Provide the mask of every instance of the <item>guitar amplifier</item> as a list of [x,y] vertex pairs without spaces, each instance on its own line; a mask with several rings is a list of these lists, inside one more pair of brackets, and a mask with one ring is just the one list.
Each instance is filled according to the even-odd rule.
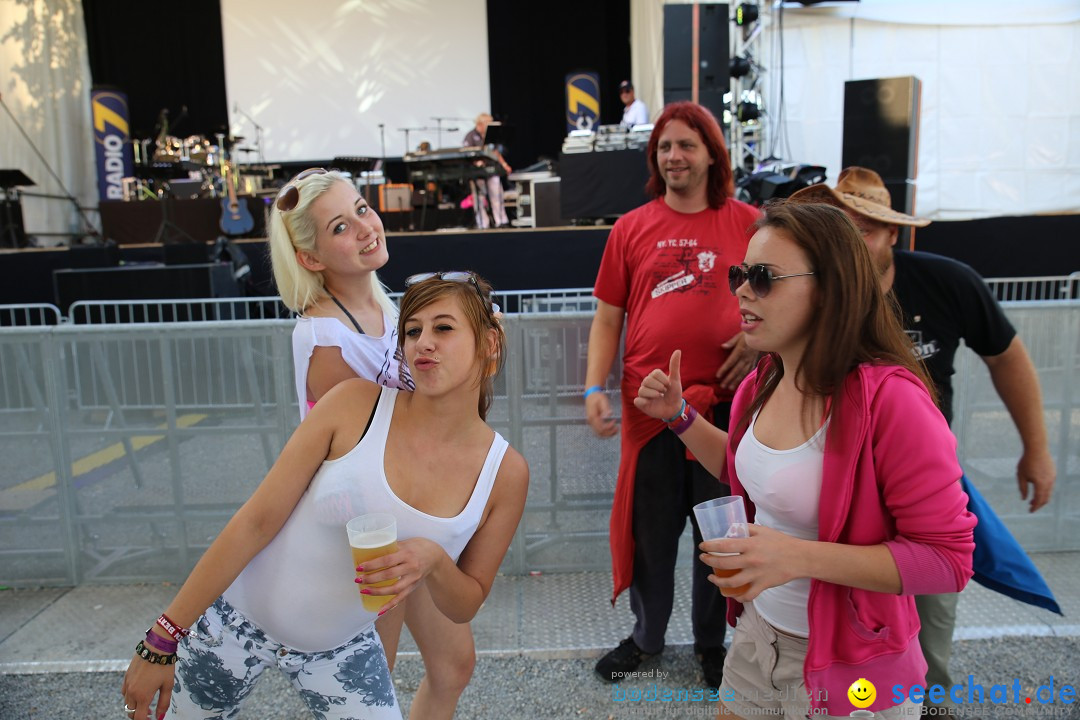
[[399,184],[387,183],[379,186],[379,213],[396,212],[410,212],[412,208],[412,198],[413,188],[412,184],[405,183]]

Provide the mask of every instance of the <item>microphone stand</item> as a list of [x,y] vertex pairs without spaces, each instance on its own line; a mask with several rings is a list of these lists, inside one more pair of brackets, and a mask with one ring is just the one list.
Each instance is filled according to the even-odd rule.
[[100,244],[100,233],[95,229],[77,200],[65,187],[62,180],[58,177],[42,154],[8,107],[0,93],[0,104],[49,173],[57,183],[63,193],[63,197],[72,203],[83,222],[85,231],[73,236],[78,237],[93,237]]
[[238,107],[238,105],[234,105],[234,111],[246,118],[253,126],[256,132],[256,145],[259,164],[264,165],[266,164],[264,156],[263,143],[263,127],[253,118],[246,112]]

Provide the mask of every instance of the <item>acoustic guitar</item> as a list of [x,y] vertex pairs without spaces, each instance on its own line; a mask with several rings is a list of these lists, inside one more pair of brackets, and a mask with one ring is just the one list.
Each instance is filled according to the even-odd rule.
[[219,225],[224,234],[230,236],[240,235],[250,232],[254,227],[254,219],[246,203],[240,202],[237,198],[234,183],[230,177],[229,166],[225,166],[224,171],[224,181],[227,188],[227,195],[222,198],[222,213]]

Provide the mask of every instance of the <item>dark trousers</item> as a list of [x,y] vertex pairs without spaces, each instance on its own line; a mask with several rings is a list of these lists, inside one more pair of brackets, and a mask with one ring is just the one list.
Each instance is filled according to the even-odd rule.
[[[717,588],[706,579],[712,570],[699,560],[697,546],[703,541],[692,510],[694,505],[707,500],[730,494],[730,488],[712,476],[697,462],[687,459],[685,446],[670,430],[664,430],[643,447],[639,455],[634,489],[632,534],[635,542],[633,576],[630,588],[630,606],[636,618],[632,639],[646,653],[657,653],[663,649],[665,635],[674,601],[674,574],[679,542],[688,517],[692,524],[695,547],[692,571],[692,623],[695,642],[701,649],[723,646],[726,629],[726,601]],[[731,404],[724,403],[714,407],[714,424],[726,429]]]

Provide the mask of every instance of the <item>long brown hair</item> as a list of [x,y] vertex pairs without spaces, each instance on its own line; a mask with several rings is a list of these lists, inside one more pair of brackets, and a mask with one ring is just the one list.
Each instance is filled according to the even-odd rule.
[[[444,280],[437,275],[408,287],[401,300],[398,322],[398,351],[403,363],[404,359],[405,321],[429,305],[446,297],[456,297],[462,309],[468,324],[473,332],[479,369],[477,379],[480,389],[478,412],[481,418],[485,420],[492,403],[494,394],[494,379],[501,370],[506,354],[506,338],[501,323],[493,314],[491,285],[477,274],[471,273],[473,281],[460,282]],[[492,355],[488,344],[488,334],[492,329],[496,334],[496,347]]]
[[645,191],[654,198],[663,196],[666,192],[666,184],[659,171],[657,160],[657,151],[660,138],[667,124],[674,120],[680,120],[699,134],[713,162],[708,169],[707,196],[708,206],[713,209],[721,208],[725,201],[734,194],[734,183],[730,159],[719,124],[709,110],[698,104],[687,101],[668,104],[654,124],[647,151],[647,162],[650,174]]
[[[903,329],[899,307],[892,295],[881,292],[879,277],[860,233],[844,212],[831,205],[780,201],[765,206],[755,229],[770,228],[781,231],[805,252],[817,286],[817,307],[812,317],[809,340],[794,379],[796,387],[803,393],[832,399],[832,409],[837,408],[846,376],[860,363],[894,364],[908,369],[920,379],[936,403],[936,392],[922,363],[916,356],[910,339]],[[781,358],[776,353],[770,353],[761,361],[753,399],[737,425],[745,429],[753,415],[767,400],[785,372]]]

